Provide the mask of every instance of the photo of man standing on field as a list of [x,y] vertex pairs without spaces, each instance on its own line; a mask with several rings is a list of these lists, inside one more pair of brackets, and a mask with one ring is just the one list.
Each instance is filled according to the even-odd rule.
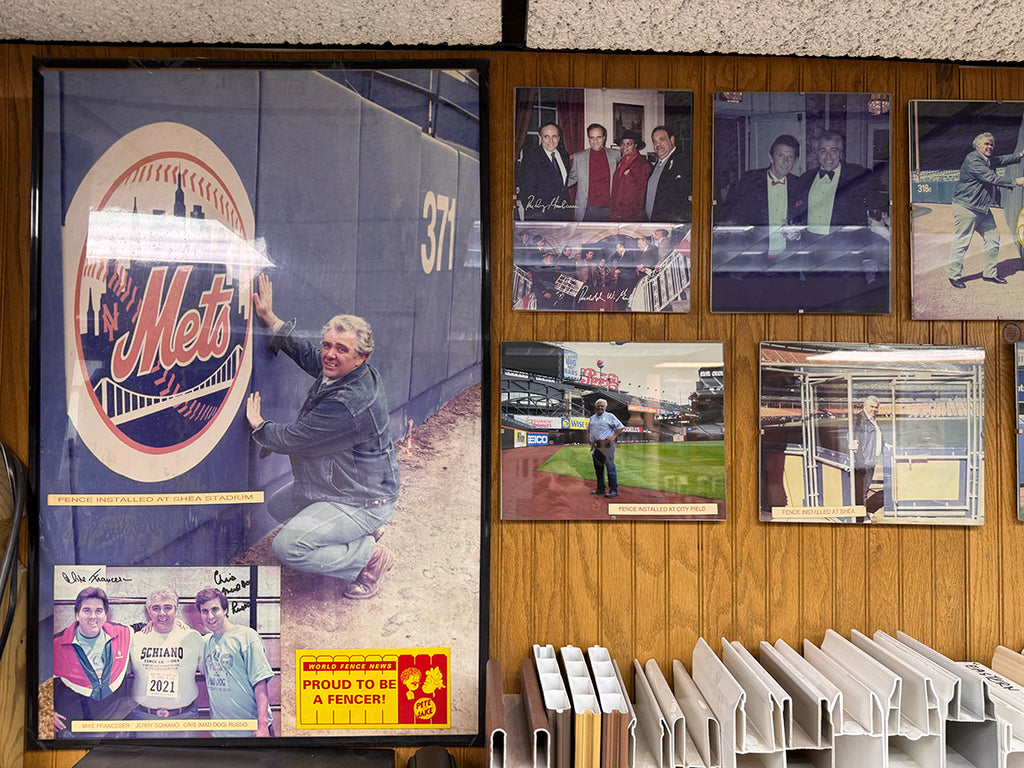
[[720,520],[726,517],[724,419],[725,378],[721,343],[504,342],[502,346],[501,386],[502,488],[503,519],[648,520]]

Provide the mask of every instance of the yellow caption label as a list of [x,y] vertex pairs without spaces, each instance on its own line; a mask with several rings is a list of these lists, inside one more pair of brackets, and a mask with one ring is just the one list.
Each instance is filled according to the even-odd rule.
[[811,519],[818,520],[826,518],[862,517],[866,515],[866,508],[862,505],[849,505],[851,506],[828,507],[823,506],[803,507],[790,506],[782,507],[772,507],[772,517],[780,519]]
[[642,516],[647,515],[670,516],[712,516],[718,514],[718,504],[710,503],[680,504],[626,504],[612,503],[608,505],[608,513],[615,516]]
[[239,491],[235,492],[141,494],[47,494],[47,502],[48,506],[148,506],[236,504],[262,503],[264,499],[264,491]]

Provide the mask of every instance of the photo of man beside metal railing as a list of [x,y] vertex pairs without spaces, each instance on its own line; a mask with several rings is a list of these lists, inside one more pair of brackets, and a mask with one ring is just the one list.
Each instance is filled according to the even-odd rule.
[[983,351],[975,348],[764,343],[761,349],[761,519],[814,521],[977,525],[984,522]]

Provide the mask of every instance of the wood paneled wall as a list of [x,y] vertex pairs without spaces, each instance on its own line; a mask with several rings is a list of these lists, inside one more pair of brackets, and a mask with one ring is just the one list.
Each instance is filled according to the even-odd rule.
[[[206,50],[183,48],[111,48],[6,44],[0,47],[0,162],[5,173],[0,196],[0,437],[27,460],[29,399],[31,83],[32,57],[200,56],[269,59],[485,57],[490,60],[491,335],[493,398],[497,403],[498,343],[506,339],[564,340],[725,341],[727,378],[727,523],[595,522],[502,523],[499,517],[498,418],[491,413],[493,468],[490,477],[492,516],[490,653],[502,661],[505,690],[518,691],[517,666],[533,642],[607,646],[631,681],[631,659],[654,658],[667,670],[673,657],[688,662],[696,640],[738,639],[752,650],[761,639],[820,642],[826,629],[904,630],[953,658],[989,661],[996,644],[1024,647],[1024,605],[1014,585],[1024,583],[1024,525],[1016,520],[1015,389],[1012,347],[1001,340],[1001,322],[915,322],[910,311],[907,101],[913,98],[1024,99],[1022,69],[933,63],[722,56],[662,56],[466,51],[375,52]],[[768,339],[978,345],[986,349],[986,523],[982,528],[768,525],[758,521],[758,342]],[[687,315],[516,313],[511,312],[512,95],[514,86],[551,86],[691,89],[694,93],[693,311]],[[713,314],[708,310],[711,209],[712,92],[719,90],[872,91],[892,93],[893,313],[887,316]],[[81,751],[27,752],[25,766],[71,766]],[[482,749],[454,750],[460,765],[484,766]],[[16,710],[7,708],[0,715],[9,727],[18,725]],[[0,755],[3,765],[17,765],[21,755]],[[413,751],[403,748],[398,757],[402,765]],[[12,653],[25,650],[15,637]]]

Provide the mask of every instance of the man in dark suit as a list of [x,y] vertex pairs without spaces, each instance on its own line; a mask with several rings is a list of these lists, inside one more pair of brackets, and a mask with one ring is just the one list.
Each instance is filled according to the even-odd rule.
[[806,206],[800,222],[806,225],[804,246],[830,233],[836,228],[847,226],[867,226],[867,211],[871,205],[874,189],[874,180],[870,171],[859,165],[844,162],[845,144],[841,134],[829,130],[819,137],[817,150],[818,168],[808,170],[800,179]]
[[673,247],[669,237],[669,230],[660,228],[653,231],[652,239],[652,246],[656,249],[658,257],[657,265],[661,263],[668,257],[671,252]]
[[570,166],[569,155],[561,145],[561,130],[555,123],[547,123],[539,128],[540,144],[525,152],[517,174],[518,198],[524,220],[566,221],[573,218],[573,212],[566,193],[566,182]]
[[803,275],[806,299],[801,303],[802,308],[818,311],[830,308],[840,311],[888,312],[888,282],[889,242],[869,229],[869,210],[888,210],[888,193],[880,188],[876,176],[862,166],[845,162],[845,144],[841,134],[829,131],[819,137],[817,145],[818,168],[809,170],[801,178],[803,210],[793,223],[800,224],[800,251],[806,253]]
[[744,232],[743,247],[746,252],[759,251],[763,265],[786,250],[788,242],[784,235],[784,229],[792,216],[797,216],[800,208],[801,189],[798,177],[791,172],[800,154],[800,144],[793,135],[783,134],[776,138],[769,150],[769,166],[744,173],[725,202],[723,214],[719,223],[739,225],[752,228]]
[[657,222],[690,222],[691,212],[689,197],[691,188],[691,169],[681,156],[681,152],[676,148],[676,136],[672,134],[666,126],[660,125],[652,130],[652,143],[657,160],[648,180],[645,202],[645,213],[648,221]]
[[788,308],[787,302],[792,302],[803,272],[803,257],[796,249],[799,230],[787,225],[802,212],[802,192],[799,177],[791,172],[800,154],[800,142],[790,134],[777,136],[769,150],[769,166],[744,173],[733,186],[722,206],[716,208],[712,255],[712,306],[715,311],[745,311]]
[[854,481],[853,494],[853,503],[857,505],[866,505],[869,491],[873,481],[877,465],[882,462],[883,451],[890,451],[891,447],[885,439],[885,435],[877,420],[880,407],[880,400],[872,394],[864,398],[861,411],[854,415],[849,449],[853,456]]

